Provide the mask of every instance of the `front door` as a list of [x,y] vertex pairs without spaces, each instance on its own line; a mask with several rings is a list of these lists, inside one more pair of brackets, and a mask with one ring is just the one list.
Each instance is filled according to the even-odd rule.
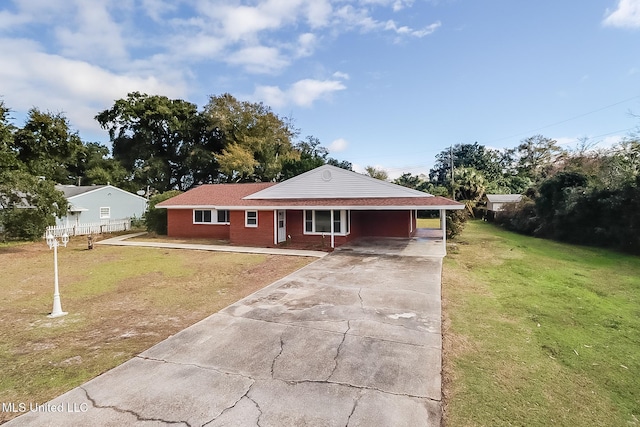
[[286,211],[284,210],[278,210],[277,213],[277,229],[278,243],[280,243],[286,241]]

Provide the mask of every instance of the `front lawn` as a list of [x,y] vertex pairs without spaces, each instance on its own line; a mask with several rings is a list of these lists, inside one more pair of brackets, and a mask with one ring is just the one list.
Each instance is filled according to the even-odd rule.
[[640,258],[600,249],[580,247],[517,235],[480,221],[468,222],[462,235],[450,243],[443,274],[443,328],[445,419],[448,426],[638,426],[640,417]]
[[[311,258],[148,248],[98,246],[91,250],[86,250],[86,238],[73,238],[68,247],[59,249],[60,289],[63,310],[70,313],[66,316],[54,319],[47,318],[53,299],[53,254],[44,242],[0,245],[0,289],[3,307],[0,311],[0,403],[43,403],[120,364],[160,341],[251,293],[311,262]],[[0,411],[0,423],[18,414]]]

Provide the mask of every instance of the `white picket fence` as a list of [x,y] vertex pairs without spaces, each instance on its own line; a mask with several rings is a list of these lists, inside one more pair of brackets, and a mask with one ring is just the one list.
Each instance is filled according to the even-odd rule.
[[89,223],[70,226],[48,226],[45,234],[50,233],[57,237],[61,236],[65,233],[69,236],[87,235],[107,233],[130,230],[131,228],[131,218],[116,220],[111,220],[103,222]]

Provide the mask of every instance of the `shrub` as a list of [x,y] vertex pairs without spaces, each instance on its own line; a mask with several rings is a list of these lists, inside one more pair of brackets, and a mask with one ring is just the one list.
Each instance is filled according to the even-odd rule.
[[467,210],[452,210],[447,212],[446,217],[446,234],[448,239],[453,238],[460,234],[463,230],[467,220],[468,216]]
[[182,192],[175,190],[171,190],[166,192],[152,196],[149,201],[149,205],[147,213],[145,215],[145,219],[147,231],[154,232],[161,235],[167,235],[167,210],[162,208],[156,209],[155,207],[157,204],[176,196]]

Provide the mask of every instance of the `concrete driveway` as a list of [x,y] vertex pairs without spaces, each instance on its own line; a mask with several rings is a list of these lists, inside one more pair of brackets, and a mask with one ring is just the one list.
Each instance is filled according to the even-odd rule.
[[433,240],[373,239],[346,246],[167,339],[120,366],[45,404],[40,411],[27,413],[6,425],[68,426],[105,425],[270,426],[280,427],[297,426],[439,426],[441,418],[441,314],[440,293],[442,252]]

